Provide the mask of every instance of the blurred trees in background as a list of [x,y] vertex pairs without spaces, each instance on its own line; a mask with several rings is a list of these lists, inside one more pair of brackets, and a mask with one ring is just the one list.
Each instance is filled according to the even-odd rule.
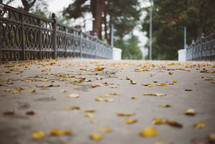
[[[153,35],[152,46],[153,50],[152,51],[152,55],[153,59],[158,59],[177,60],[177,50],[184,48],[183,41],[184,43],[184,28],[186,25],[187,31],[187,44],[191,44],[191,40],[198,40],[201,36],[202,33],[209,35],[215,32],[215,1],[213,0],[182,0],[178,1],[168,0],[154,0],[153,11]],[[149,7],[144,9],[147,13],[147,14],[142,25],[142,31],[147,31],[147,37],[149,37]]]

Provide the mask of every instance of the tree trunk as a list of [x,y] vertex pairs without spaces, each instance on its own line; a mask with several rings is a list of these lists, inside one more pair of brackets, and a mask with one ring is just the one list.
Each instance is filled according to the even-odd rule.
[[35,4],[36,0],[31,1],[33,2],[28,2],[28,0],[21,0],[24,7],[24,10],[28,12],[29,12],[30,8]]
[[104,10],[105,0],[91,0],[91,9],[93,16],[94,20],[95,19],[93,23],[93,34],[97,34],[95,35],[99,36],[101,30],[102,14]]

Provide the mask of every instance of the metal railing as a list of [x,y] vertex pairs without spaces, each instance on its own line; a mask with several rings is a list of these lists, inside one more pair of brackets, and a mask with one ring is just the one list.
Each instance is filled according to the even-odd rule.
[[26,13],[26,12],[3,4],[3,5],[0,4],[4,8],[1,10],[0,8],[0,61],[21,60],[42,59],[46,59],[64,57],[62,58],[70,57],[89,58],[108,59],[112,59],[112,47],[98,39],[97,36],[92,36],[88,34],[84,33],[79,29],[77,29],[58,23],[56,19],[55,14],[52,14],[52,19],[48,19],[42,18],[32,14]]
[[215,61],[215,34],[213,34],[211,35],[206,37],[202,37],[201,39],[196,42],[192,42],[192,43],[186,50],[186,60],[189,61]]

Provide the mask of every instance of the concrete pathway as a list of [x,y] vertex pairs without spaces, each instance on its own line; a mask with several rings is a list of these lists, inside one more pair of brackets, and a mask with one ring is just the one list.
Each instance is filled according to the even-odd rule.
[[214,138],[215,128],[215,62],[193,62],[181,63],[173,61],[127,61],[93,60],[67,59],[69,60],[55,60],[33,61],[0,64],[0,144],[96,144],[169,144],[211,144],[215,142]]

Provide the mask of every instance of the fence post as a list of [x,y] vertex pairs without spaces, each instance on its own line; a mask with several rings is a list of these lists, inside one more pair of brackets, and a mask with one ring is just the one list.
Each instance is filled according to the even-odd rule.
[[39,58],[41,61],[42,57],[42,51],[41,40],[42,36],[41,31],[41,21],[42,20],[38,19],[39,31],[38,39],[39,47]]
[[56,31],[57,23],[55,13],[52,13],[52,18],[53,22],[52,23],[53,31],[52,40],[52,44],[54,52],[53,57],[55,60],[57,57],[57,53],[56,40]]
[[82,30],[80,28],[80,58],[82,58]]
[[25,54],[25,49],[24,40],[25,42],[24,37],[24,30],[23,17],[23,13],[20,13],[21,29],[21,46],[22,50],[21,55],[21,60],[25,60],[26,59]]

